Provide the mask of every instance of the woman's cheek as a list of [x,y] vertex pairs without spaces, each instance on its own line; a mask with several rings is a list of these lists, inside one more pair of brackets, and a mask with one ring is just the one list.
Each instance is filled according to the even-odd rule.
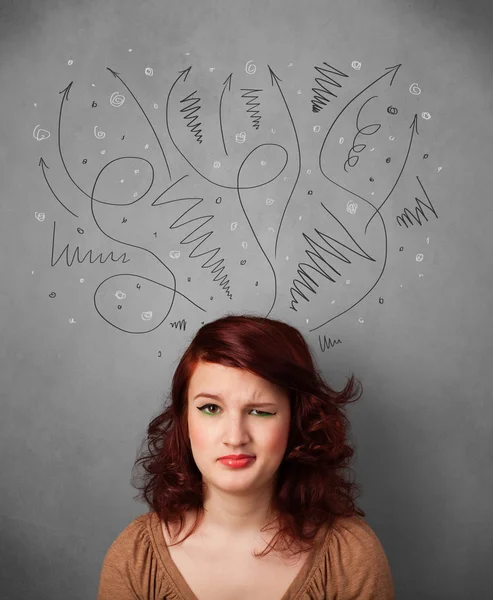
[[203,426],[200,426],[192,421],[193,422],[189,422],[189,431],[190,439],[192,447],[198,450],[203,450],[207,445],[207,428]]

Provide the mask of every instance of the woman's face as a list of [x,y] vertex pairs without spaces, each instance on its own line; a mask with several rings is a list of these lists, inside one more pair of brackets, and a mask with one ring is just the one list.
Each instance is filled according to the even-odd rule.
[[[273,483],[275,474],[285,454],[290,427],[290,404],[288,394],[277,386],[247,371],[212,363],[199,362],[189,382],[188,397],[188,422],[190,442],[194,459],[207,485],[218,488],[225,492],[242,494],[260,490]],[[233,468],[220,462],[218,458],[232,454],[247,454],[256,457],[249,465],[241,468]]]

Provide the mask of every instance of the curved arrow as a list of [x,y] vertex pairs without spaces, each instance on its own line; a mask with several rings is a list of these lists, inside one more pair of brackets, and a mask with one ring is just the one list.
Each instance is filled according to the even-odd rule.
[[228,91],[231,91],[231,86],[232,72],[228,77],[223,83],[223,90],[221,94],[219,105],[219,118],[221,135],[225,153],[228,155],[224,137],[222,121],[222,103],[224,94],[226,89],[226,85],[228,85]]
[[73,80],[66,88],[58,93],[63,94],[60,106],[58,124],[58,147],[61,161],[66,172],[69,178],[72,182],[86,197],[91,198],[91,196],[84,191],[76,182],[71,175],[68,169],[64,159],[61,147],[61,125],[63,108],[65,103],[68,99],[69,93],[73,84]]
[[77,218],[79,216],[72,211],[66,206],[61,201],[55,193],[50,184],[47,178],[47,176],[44,168],[49,169],[48,165],[47,165],[42,157],[41,156],[39,163],[38,163],[42,170],[45,181],[53,195],[60,204],[71,214]]
[[392,188],[385,199],[375,211],[368,221],[365,228],[365,234],[368,227],[371,221],[377,212],[379,212],[383,205],[386,203],[399,181],[405,168],[411,149],[415,132],[419,135],[417,128],[417,120],[418,116],[416,113],[410,126],[411,134],[407,152],[406,156],[401,169],[397,178]]
[[298,152],[298,170],[295,182],[283,211],[276,236],[274,256],[275,258],[277,253],[277,248],[281,227],[286,211],[299,179],[301,171],[301,153],[298,135],[292,115],[287,103],[285,97],[279,84],[282,80],[275,74],[269,65],[267,65],[270,73],[272,85],[276,84],[282,97],[290,118],[295,135]]
[[349,101],[342,109],[334,120],[325,137],[320,150],[319,157],[319,167],[322,173],[327,179],[333,183],[338,184],[329,178],[324,171],[322,165],[322,156],[324,147],[329,136],[333,128],[340,117],[347,108],[360,96],[372,86],[385,77],[392,74],[391,80],[389,85],[392,85],[394,79],[398,71],[402,64],[399,64],[392,67],[386,68],[386,72],[371,83]]
[[162,146],[159,138],[154,128],[145,111],[136,97],[131,90],[120,76],[120,73],[117,72],[108,67],[106,68],[112,73],[115,78],[119,79],[131,95],[141,110],[148,123],[152,130],[160,148],[167,168],[170,180],[172,180],[171,172],[164,150]]

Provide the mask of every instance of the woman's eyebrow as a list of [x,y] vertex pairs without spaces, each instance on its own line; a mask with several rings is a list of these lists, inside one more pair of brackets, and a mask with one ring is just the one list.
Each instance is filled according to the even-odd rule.
[[[200,397],[209,398],[209,399],[223,401],[223,397],[221,395],[213,394],[205,392],[200,392],[194,396],[193,401]],[[276,403],[271,401],[265,402],[257,401],[259,402],[251,402],[244,405],[244,407],[255,407],[276,406]]]

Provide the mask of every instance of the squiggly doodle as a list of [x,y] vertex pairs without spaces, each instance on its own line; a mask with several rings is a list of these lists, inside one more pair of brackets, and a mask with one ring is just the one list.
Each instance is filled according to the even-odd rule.
[[325,62],[322,63],[328,68],[320,67],[315,67],[315,70],[322,76],[315,78],[318,88],[314,87],[312,90],[315,94],[312,102],[312,112],[317,113],[321,111],[330,101],[330,96],[337,99],[337,95],[328,86],[334,86],[338,88],[342,88],[342,85],[338,81],[331,77],[331,75],[348,78],[348,75]]
[[336,346],[337,345],[342,343],[340,339],[332,340],[329,336],[328,340],[324,334],[322,341],[322,338],[319,334],[318,338],[321,351],[324,352]]
[[109,252],[103,259],[103,253],[93,256],[95,253],[92,249],[86,252],[82,258],[80,256],[81,252],[79,246],[72,250],[72,255],[70,258],[69,251],[70,244],[67,244],[61,252],[56,260],[54,259],[55,247],[56,221],[53,224],[53,230],[51,252],[51,266],[54,267],[64,256],[67,267],[71,267],[76,259],[79,264],[83,264],[86,260],[91,264],[98,262],[102,264],[109,260],[116,263],[121,261],[122,264],[130,262],[128,261],[126,253],[121,254],[118,258],[114,258],[114,251]]
[[178,198],[176,199],[158,202],[155,200],[151,206],[160,206],[178,202],[186,204],[193,201],[193,204],[182,213],[174,222],[169,225],[169,229],[174,229],[186,226],[196,221],[201,223],[181,240],[179,244],[190,244],[197,243],[188,256],[194,258],[210,255],[206,261],[200,267],[204,269],[211,269],[212,273],[217,274],[214,278],[214,282],[219,282],[220,287],[224,290],[229,298],[233,298],[230,292],[230,282],[227,274],[223,274],[225,267],[225,258],[220,258],[215,262],[211,262],[221,250],[220,247],[204,250],[199,254],[194,254],[201,245],[206,243],[209,237],[213,235],[215,231],[202,232],[196,237],[189,239],[198,231],[214,218],[213,214],[197,216],[188,220],[184,220],[185,215],[193,210],[203,202],[204,198]]
[[184,118],[187,122],[187,126],[193,134],[198,143],[202,143],[202,131],[200,128],[201,123],[197,122],[199,117],[195,114],[202,108],[197,104],[200,102],[200,98],[193,97],[198,92],[196,90],[180,101],[182,103],[187,103],[184,108],[180,110],[181,113],[185,113]]
[[417,204],[414,215],[408,208],[405,208],[404,212],[396,217],[396,220],[399,226],[405,225],[406,228],[408,228],[416,223],[421,226],[423,225],[420,219],[425,219],[428,223],[428,219],[423,209],[426,208],[438,219],[438,215],[418,176],[416,177],[428,202],[425,202],[416,197],[415,198]]
[[245,103],[249,107],[247,111],[252,119],[252,125],[254,129],[258,130],[260,126],[260,122],[261,118],[260,111],[256,109],[261,105],[257,102],[259,96],[255,94],[264,91],[260,89],[240,89],[245,92],[241,97],[249,100]]
[[[142,106],[154,106],[157,120],[163,106],[157,97],[140,101],[118,72],[107,68],[125,95],[109,89],[104,97],[87,100],[81,87],[75,96],[73,80],[61,93],[57,133],[58,152],[63,170],[76,192],[69,203],[43,157],[38,162],[44,182],[55,201],[73,218],[84,217],[78,234],[87,233],[87,218],[91,219],[98,236],[113,247],[96,253],[94,247],[82,253],[81,245],[66,244],[61,252],[55,249],[55,221],[51,252],[51,267],[112,264],[120,266],[132,260],[133,273],[118,273],[103,280],[94,291],[94,308],[106,323],[126,333],[144,334],[159,328],[172,314],[171,329],[184,332],[188,321],[175,315],[177,298],[188,310],[206,312],[206,302],[225,302],[239,310],[252,291],[262,300],[265,317],[270,315],[278,303],[280,289],[294,316],[307,323],[319,318],[309,329],[313,332],[352,310],[367,297],[381,279],[388,261],[388,233],[384,213],[412,163],[413,149],[418,143],[417,115],[428,121],[432,115],[422,110],[411,113],[392,96],[392,86],[401,65],[390,66],[349,97],[342,84],[349,75],[325,62],[315,68],[317,75],[309,107],[320,122],[304,124],[311,144],[317,139],[320,185],[314,165],[307,159],[303,177],[310,176],[310,190],[300,191],[302,156],[298,119],[290,103],[299,108],[295,85],[285,86],[269,64],[260,69],[249,60],[245,67],[220,76],[221,66],[206,68],[207,77],[190,66],[178,72],[164,92],[165,143]],[[86,127],[92,140],[79,159],[76,150],[66,151],[70,138],[64,129],[77,118],[77,110],[88,105],[96,109]],[[422,225],[430,213],[439,218],[419,176],[415,176],[426,200],[416,197],[416,207],[395,217],[394,227]],[[128,121],[129,109],[142,121],[151,138],[135,142],[136,133]],[[318,336],[322,353],[341,343],[340,338]],[[193,290],[193,299],[183,288],[206,270],[208,275]],[[159,274],[146,277],[142,256],[151,261]],[[366,77],[359,61],[352,61],[356,81]],[[415,97],[422,92],[416,84],[403,83]],[[335,115],[333,101],[338,99],[343,108]],[[126,114],[125,122],[114,121],[117,114]],[[168,155],[172,156],[176,178],[171,170]],[[152,67],[145,67],[145,75],[153,77]],[[422,262],[425,256],[417,253],[415,261]],[[44,139],[39,133],[38,126],[32,136]],[[104,110],[111,112],[112,120],[105,118]]]

